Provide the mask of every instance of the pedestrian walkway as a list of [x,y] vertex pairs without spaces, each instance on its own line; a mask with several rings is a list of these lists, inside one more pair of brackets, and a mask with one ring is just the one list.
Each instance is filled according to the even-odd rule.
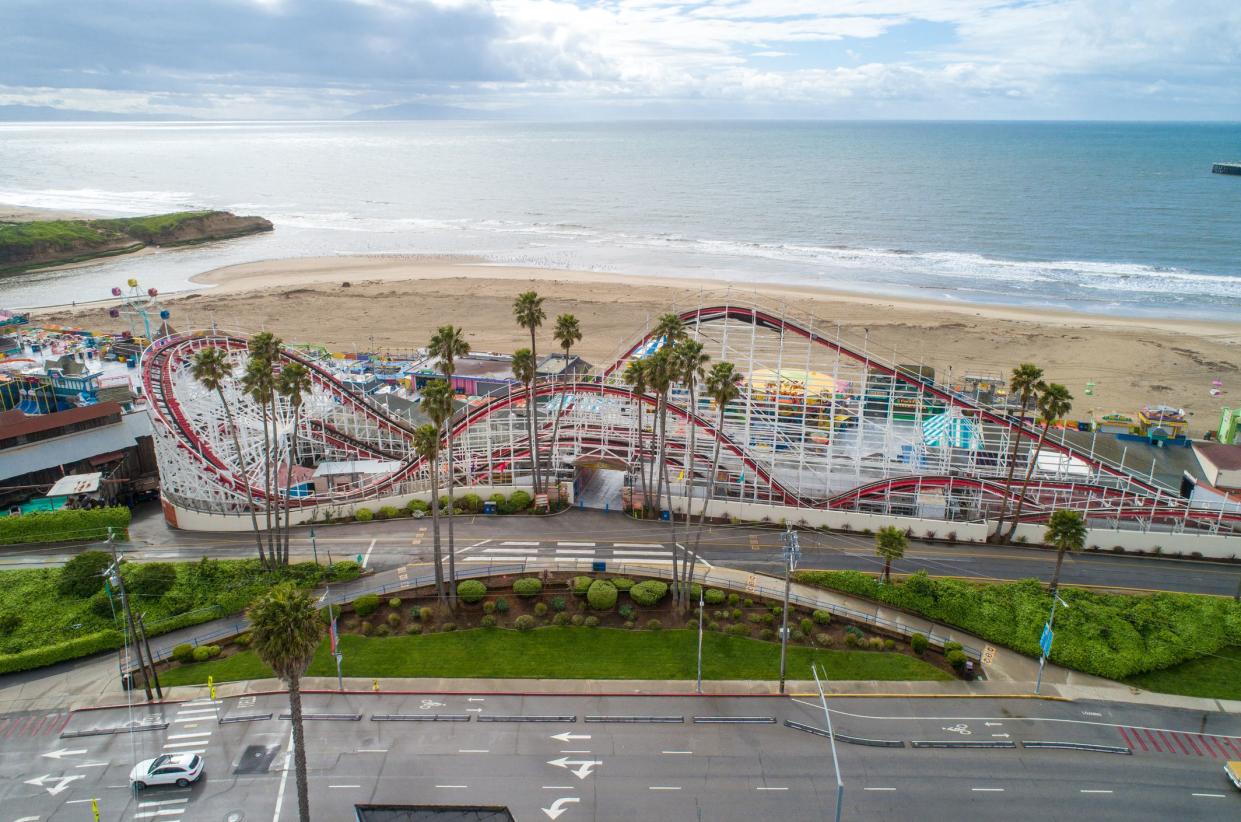
[[[640,562],[646,565],[672,566],[674,546],[659,542],[623,542],[576,540],[542,541],[536,540],[483,540],[457,550],[458,561],[474,564],[498,564],[515,561],[588,560],[592,563],[603,562],[609,570],[618,563]],[[698,562],[702,567],[711,567],[710,563],[700,556]],[[677,550],[678,561],[683,554]]]

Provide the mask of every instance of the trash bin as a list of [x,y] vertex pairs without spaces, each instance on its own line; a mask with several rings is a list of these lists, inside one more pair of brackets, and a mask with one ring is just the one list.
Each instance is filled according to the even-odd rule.
[[592,571],[597,573],[601,573],[606,572],[606,561],[594,561],[592,564]]
[[483,514],[496,514],[497,510],[496,501],[488,500],[483,502]]
[[131,671],[126,673],[122,673],[121,678],[122,691],[131,691],[135,686],[134,675]]

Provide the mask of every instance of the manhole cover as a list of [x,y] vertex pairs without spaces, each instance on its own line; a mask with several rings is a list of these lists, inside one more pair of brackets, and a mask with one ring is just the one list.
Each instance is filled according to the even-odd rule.
[[225,822],[243,822],[244,818],[244,813],[241,811],[231,811],[224,818]]
[[271,764],[279,749],[278,745],[273,746],[249,745],[245,750],[234,770],[234,774],[260,774],[268,772]]

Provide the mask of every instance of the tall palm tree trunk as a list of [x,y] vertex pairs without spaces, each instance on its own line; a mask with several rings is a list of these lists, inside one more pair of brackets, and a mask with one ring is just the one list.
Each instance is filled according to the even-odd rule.
[[262,406],[263,438],[264,487],[265,535],[268,554],[274,562],[276,558],[272,541],[272,511],[271,449],[269,425],[266,408]]
[[435,581],[437,596],[441,603],[445,600],[445,589],[442,559],[442,551],[440,535],[439,510],[439,459],[437,454],[430,464],[431,474],[431,490],[432,494],[431,505],[433,524],[433,555],[435,567]]
[[271,493],[275,504],[274,517],[274,532],[271,537],[277,565],[285,562],[282,547],[282,539],[281,518],[283,507],[281,499],[279,484],[279,454],[278,450],[279,438],[278,424],[279,420],[276,405],[277,392],[273,390],[269,404],[271,412],[272,453],[271,462]]
[[300,688],[300,676],[290,676],[288,681],[290,710],[292,726],[295,771],[299,818],[300,822],[310,822],[308,790],[308,781],[301,695]]
[[291,492],[294,464],[296,459],[298,440],[298,429],[301,407],[299,403],[294,407],[293,424],[288,462],[286,471],[285,500],[285,509],[284,534],[282,552],[282,564],[288,565],[289,560],[290,534],[292,499]]
[[673,509],[671,487],[668,474],[667,459],[667,399],[666,394],[663,399],[663,406],[660,418],[660,446],[659,465],[661,485],[667,492],[667,496],[670,530],[673,543],[672,550],[672,575],[674,600],[679,602],[681,597],[680,587],[677,583],[678,579],[678,558],[676,544],[675,513]]
[[454,525],[455,516],[454,495],[455,476],[454,471],[452,417],[447,421],[448,476],[447,481],[448,513],[448,563],[449,567],[448,582],[448,595],[450,607],[455,609],[457,603],[455,587],[455,548]]
[[549,449],[549,463],[548,472],[550,482],[554,484],[558,475],[558,468],[556,458],[556,451],[558,444],[558,435],[561,419],[564,413],[564,406],[568,397],[562,390],[560,402],[557,407]]
[[1064,549],[1059,549],[1057,553],[1057,559],[1050,585],[1050,591],[1054,593],[1057,589],[1062,567],[1063,560],[1066,553]]
[[[1005,493],[1001,503],[1001,509],[997,522],[997,526],[993,536],[998,539],[1003,531],[1005,519],[1007,515],[1013,480],[1015,473],[1017,455],[1020,442],[1022,436],[1020,431],[1014,431],[1012,446],[1010,450],[1008,471],[1005,486]],[[1024,428],[1024,419],[1028,403],[1027,395],[1023,394],[1020,412],[1020,422]]]
[[217,389],[224,410],[236,453],[242,478],[245,483],[249,512],[256,541],[256,545],[260,561],[263,566],[267,566],[267,561],[264,551],[263,543],[255,509],[253,494],[246,477],[235,419],[230,406],[224,396],[222,389]]
[[646,476],[643,424],[643,403],[641,398],[635,394],[637,407],[637,424],[638,424],[636,441],[639,479],[642,495],[642,504],[640,513],[644,517],[649,507],[648,490]]
[[[683,461],[683,473],[687,482],[686,511],[686,536],[688,540],[688,529],[691,523],[696,475],[696,426],[694,422],[697,416],[696,396],[694,383],[692,378],[689,385],[689,400],[690,416],[685,424],[689,427],[689,448]],[[692,582],[689,577],[690,563],[689,556],[684,556],[682,564],[682,568],[684,576],[683,588],[686,599],[688,600]]]
[[[704,498],[695,535],[695,544],[693,553],[689,560],[690,564],[687,575],[691,588],[698,555],[709,502],[713,495],[715,480],[717,474],[721,445],[720,438],[722,434],[724,419],[724,404],[721,404],[717,427],[710,472],[704,490]],[[687,524],[691,516],[687,507]]]
[[541,479],[540,453],[538,439],[538,413],[535,392],[535,384],[538,378],[537,371],[538,364],[535,329],[532,325],[530,329],[531,343],[531,353],[534,364],[534,374],[529,387],[529,415],[532,419],[531,436],[531,449],[533,464],[533,475],[534,491],[537,495],[542,488]]
[[1011,542],[1014,537],[1016,529],[1019,523],[1026,495],[1039,454],[1047,436],[1050,425],[1050,419],[1044,425],[1028,466],[1022,483],[1020,495],[1018,496],[1010,527],[1006,539]]

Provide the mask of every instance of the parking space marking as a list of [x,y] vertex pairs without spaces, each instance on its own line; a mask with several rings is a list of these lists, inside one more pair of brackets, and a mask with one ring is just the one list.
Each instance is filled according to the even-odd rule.
[[389,749],[357,749],[355,753],[387,753]]
[[577,789],[573,786],[542,786],[542,789],[547,790],[574,790]]
[[178,710],[178,716],[185,715],[195,715],[200,714],[217,713],[218,709],[213,707],[206,708],[194,708],[190,709],[182,708]]
[[374,547],[376,543],[377,539],[372,539],[365,553],[363,560],[361,564],[362,569],[366,569],[370,554]]
[[134,819],[140,819],[153,818],[163,816],[172,816],[181,814],[186,810],[183,808],[176,808],[174,809],[160,809],[156,810],[139,812],[134,814]]

